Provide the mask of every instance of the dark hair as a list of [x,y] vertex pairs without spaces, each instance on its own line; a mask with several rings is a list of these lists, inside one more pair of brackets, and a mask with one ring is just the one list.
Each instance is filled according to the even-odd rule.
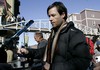
[[36,36],[41,36],[43,39],[43,35],[42,32],[38,31],[36,32],[35,33]]
[[60,15],[64,12],[65,14],[64,20],[65,19],[66,21],[67,17],[67,9],[62,2],[54,2],[53,4],[49,5],[49,7],[47,9],[47,15],[48,13],[48,12],[51,8],[56,7],[58,12]]

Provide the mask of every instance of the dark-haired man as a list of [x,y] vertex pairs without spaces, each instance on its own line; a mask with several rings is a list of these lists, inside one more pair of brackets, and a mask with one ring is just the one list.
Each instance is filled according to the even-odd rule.
[[65,21],[67,20],[67,9],[62,2],[54,2],[54,3],[50,5],[47,9],[47,14],[51,23],[53,27],[52,26],[52,31],[49,39],[47,50],[47,55],[46,62],[44,66],[44,69],[47,70],[85,70],[87,69],[89,65],[91,60],[91,56],[89,52],[89,48],[87,44],[86,45],[86,40],[84,35],[83,32],[78,29],[74,27],[74,23],[73,22],[69,22]]

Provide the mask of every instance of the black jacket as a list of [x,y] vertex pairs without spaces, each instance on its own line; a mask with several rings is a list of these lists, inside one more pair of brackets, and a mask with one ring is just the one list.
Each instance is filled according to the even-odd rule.
[[51,65],[51,70],[86,70],[89,65],[89,64],[91,60],[91,56],[89,52],[89,48],[87,44],[86,45],[86,40],[84,35],[83,32],[76,28],[74,26],[73,22],[69,22],[67,26],[61,31],[59,36],[58,39],[57,47],[55,51],[53,61]]
[[38,42],[37,49],[29,48],[26,49],[30,52],[25,56],[30,57],[34,59],[42,59],[44,55],[45,49],[48,43],[48,41],[44,39],[39,43]]
[[28,62],[29,60],[29,65],[31,66],[31,70],[41,70],[44,63],[43,60],[45,49],[48,43],[48,41],[44,39],[42,41],[38,43],[37,48],[37,49],[28,48],[26,49],[30,52],[26,55],[24,56],[29,58]]

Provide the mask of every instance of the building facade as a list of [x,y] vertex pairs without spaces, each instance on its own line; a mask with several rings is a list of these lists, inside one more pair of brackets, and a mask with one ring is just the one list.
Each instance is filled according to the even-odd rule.
[[1,22],[0,20],[0,26],[2,24],[3,25],[8,24],[5,22],[11,21],[13,17],[17,17],[17,16],[20,12],[19,11],[20,1],[18,0],[0,0],[0,18]]
[[93,10],[89,9],[86,9],[84,10],[79,13],[72,14],[68,16],[68,21],[73,21],[74,22],[76,27],[80,29],[84,32],[90,32],[95,34],[99,32],[98,30],[100,27],[100,11]]

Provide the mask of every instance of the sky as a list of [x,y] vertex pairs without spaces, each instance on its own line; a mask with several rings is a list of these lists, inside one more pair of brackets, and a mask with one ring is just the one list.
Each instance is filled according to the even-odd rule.
[[[100,11],[100,0],[20,0],[20,10],[19,10],[20,12],[20,16],[25,18],[27,20],[44,19],[48,19],[47,12],[47,7],[51,4],[56,1],[60,1],[64,3],[64,4],[67,8],[68,12],[68,14],[79,13],[85,9],[89,9],[98,10]],[[29,34],[30,38],[29,39],[29,45],[33,45],[37,43],[36,42],[35,43],[34,38],[32,34]],[[22,42],[23,40],[24,39],[19,40]],[[21,35],[22,37],[24,36],[22,35]]]
[[69,15],[70,14],[75,13],[79,13],[83,10],[85,9],[89,9],[100,10],[100,0],[20,0],[20,15],[24,17],[25,17],[26,20],[34,19],[32,20],[39,19],[48,19],[47,12],[48,11],[46,11],[48,6],[54,2],[56,1],[60,1],[63,2],[66,7],[67,7]]

